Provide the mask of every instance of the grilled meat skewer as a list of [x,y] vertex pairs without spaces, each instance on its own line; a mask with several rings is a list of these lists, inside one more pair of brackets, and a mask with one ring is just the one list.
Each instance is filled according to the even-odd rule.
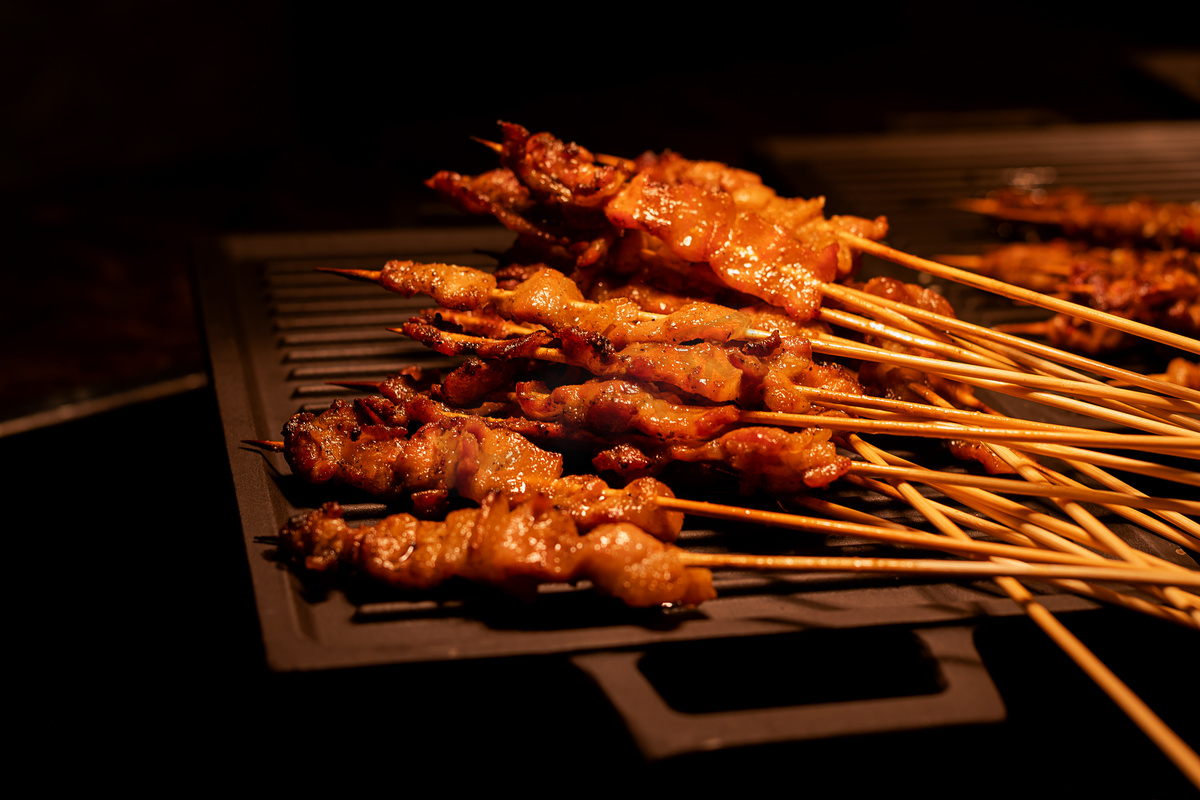
[[1189,203],[1158,203],[1143,199],[1133,199],[1125,203],[1105,205],[1096,203],[1086,192],[1072,188],[1061,188],[1048,192],[1005,189],[992,193],[988,198],[962,201],[960,205],[965,209],[1000,219],[1056,226],[1068,237],[1082,237],[1099,244],[1120,247],[1147,247],[1200,249],[1200,201]]
[[710,570],[684,566],[677,549],[658,540],[629,522],[600,524],[581,536],[571,516],[559,509],[551,498],[537,492],[519,503],[499,492],[484,496],[479,507],[452,511],[444,521],[420,520],[408,514],[391,515],[375,525],[352,528],[343,521],[341,508],[334,502],[291,520],[280,533],[281,548],[311,570],[322,571],[349,566],[397,588],[430,589],[455,576],[521,593],[531,592],[538,583],[590,580],[598,590],[638,608],[673,603],[694,605],[715,597]]

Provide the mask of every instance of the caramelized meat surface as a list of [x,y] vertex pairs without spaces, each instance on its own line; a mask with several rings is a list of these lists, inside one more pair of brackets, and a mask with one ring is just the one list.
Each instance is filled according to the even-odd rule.
[[709,570],[684,566],[678,550],[657,540],[629,522],[604,523],[581,537],[571,517],[556,508],[548,497],[539,494],[517,503],[504,494],[493,493],[484,498],[480,507],[452,512],[445,521],[424,521],[405,514],[391,515],[376,525],[352,528],[343,521],[341,508],[335,502],[291,520],[280,532],[280,548],[310,570],[322,571],[346,566],[397,588],[420,590],[434,588],[454,576],[526,595],[539,583],[592,580],[597,589],[637,608],[670,603],[697,604],[715,597]]

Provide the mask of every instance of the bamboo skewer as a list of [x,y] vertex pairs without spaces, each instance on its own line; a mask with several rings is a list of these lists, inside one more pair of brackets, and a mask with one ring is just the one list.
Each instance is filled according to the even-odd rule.
[[[1101,558],[1090,552],[1075,553],[1037,549],[1020,545],[1004,544],[972,539],[958,540],[936,535],[901,525],[882,526],[879,519],[864,514],[859,521],[841,521],[677,498],[660,497],[655,501],[659,507],[708,518],[750,522],[761,525],[820,534],[857,536],[886,543],[937,550],[958,555],[993,557],[1062,565],[1091,566],[1101,565],[1108,569],[1130,569],[1132,577],[1139,568],[1161,572],[1164,568],[1154,565],[1129,565]],[[1120,579],[1125,583],[1133,580]]]
[[1047,443],[1070,445],[1088,444],[1098,447],[1144,451],[1161,451],[1166,454],[1200,454],[1200,439],[1190,436],[1142,435],[1119,434],[1083,429],[1050,430],[1023,428],[1005,428],[963,425],[955,422],[920,422],[914,423],[892,420],[849,419],[823,415],[748,410],[739,412],[738,421],[747,424],[758,424],[794,427],[819,427],[832,430],[944,439],[964,439],[984,441]]
[[[1045,515],[1031,515],[1026,507],[976,487],[965,488],[951,482],[929,484],[980,512],[1001,520],[1005,525],[1020,530],[1040,547],[1086,555],[1088,551],[1069,541],[1071,539],[1105,551],[1110,541],[1092,530]],[[860,455],[869,461],[878,469],[883,469],[890,465],[898,470],[890,481],[905,500],[922,512],[931,507],[941,517],[948,516],[940,506],[917,492],[908,484],[909,480],[902,470],[910,468],[909,462],[864,441],[853,435],[849,443]],[[1027,517],[1055,529],[1058,534],[1040,526],[1013,525],[1009,518],[1014,514]],[[1147,555],[1157,568],[1189,570],[1161,561]],[[956,525],[946,525],[944,531],[952,530],[955,538],[964,532]],[[996,514],[1000,508],[1008,508],[1008,513]]]
[[[1099,592],[1077,583],[1063,587],[1073,591],[1081,589],[1084,594],[1154,614],[1188,626],[1200,628],[1200,599],[1175,587],[1149,589],[1166,597],[1178,608],[1179,618],[1163,607],[1131,602],[1127,597],[1110,592]],[[1022,525],[998,509],[1004,499],[973,490],[968,494],[954,492],[950,485],[941,485],[939,489],[978,510],[996,518],[1012,528],[1019,528],[1035,538],[1039,545],[1091,557],[1096,555],[1041,529]],[[1073,515],[1084,528],[1067,527],[1063,529],[1069,536],[1107,550],[1114,555],[1129,557],[1131,549],[1084,510],[1076,507]],[[899,499],[906,499],[924,514],[935,508],[939,514],[947,514],[947,509],[920,495],[898,481]],[[853,445],[861,454],[878,462],[887,461],[907,463],[858,439]],[[1134,550],[1135,563],[1191,572],[1180,566]],[[1003,540],[1012,541],[1006,531],[990,528],[991,532]],[[1024,507],[1008,502],[1009,509],[1023,514],[1027,511]],[[966,523],[976,527],[990,527],[981,524],[981,520],[973,519]],[[951,535],[957,537],[961,530],[955,526]],[[1056,528],[1062,523],[1047,517]],[[1005,455],[1002,448],[994,448],[998,454]],[[1120,541],[1115,547],[1114,540]]]
[[[1063,511],[1101,543],[1107,551],[1129,563],[1148,566],[1151,561],[1150,557],[1133,548],[1077,502],[1057,497],[1053,500]],[[1083,485],[1042,467],[1028,458],[1004,447],[992,446],[992,450],[1018,471],[1020,475],[1030,482],[1057,486],[1082,487]],[[1163,587],[1154,591],[1181,611],[1190,609],[1196,621],[1200,624],[1200,599],[1185,593],[1174,587]],[[1113,509],[1120,507],[1105,503],[1106,508]]]
[[1149,390],[1195,402],[1200,401],[1200,391],[1163,381],[1045,345],[914,306],[901,303],[838,284],[829,284],[824,288],[825,293],[840,302],[859,309],[865,313],[882,316],[898,327],[908,324],[924,323],[959,336],[993,342],[1020,352],[1027,353],[1086,372],[1101,375]]
[[[1102,549],[1117,557],[1129,558],[1130,552],[1137,553],[1141,563],[1167,567],[1183,568],[1129,547],[1107,528],[1102,527],[1091,515],[1086,515],[1091,522],[1081,529],[1063,523],[1052,517],[1037,517],[1041,523],[1059,531],[1057,535],[1041,529],[1033,530],[1021,528],[1042,546],[1055,548],[1070,552],[1079,552],[1058,536],[1065,535],[1071,539]],[[1014,512],[1025,516],[1028,510],[1012,501],[973,489],[965,492],[949,483],[943,483],[936,488],[967,505],[996,517],[997,505],[1007,507],[1008,511],[1002,513],[1004,524],[1017,528],[1010,519]],[[1058,476],[1054,471],[1002,447],[992,445],[992,449],[1007,462],[1017,467],[1037,470],[1038,476]],[[1151,523],[1148,528],[1174,534],[1168,538],[1173,541],[1187,535],[1163,525],[1156,525],[1152,519],[1125,506],[1108,506],[1134,521]],[[902,467],[914,467],[911,462],[873,446],[878,459]],[[1062,477],[1062,482],[1069,486],[1082,487],[1081,483]],[[948,403],[931,391],[931,402]],[[1131,488],[1118,481],[1110,479],[1126,489]],[[1102,470],[1096,470],[1098,474],[1106,476]],[[1095,526],[1102,529],[1098,535]],[[995,534],[1007,540],[1003,534]]]
[[[1200,629],[1200,625],[1186,613],[1176,609],[1156,604],[1139,597],[1081,581],[1049,578],[1048,582],[1068,591],[1100,602],[1118,606],[1195,630]],[[1011,528],[986,518],[973,516],[958,508],[935,503],[941,512],[961,525],[966,525],[1009,542],[1025,542],[1019,546],[1038,552],[1033,543]],[[865,521],[872,516],[807,495],[791,499],[794,503],[850,521]],[[864,488],[901,500],[902,496],[892,485],[869,479],[853,478]],[[1105,559],[1091,550],[1079,548],[1062,552],[1076,552],[1083,558],[1090,558],[1094,563]]]
[[947,473],[941,471],[867,464],[855,462],[851,466],[852,474],[876,477],[890,477],[927,483],[931,486],[966,486],[1001,493],[1030,495],[1034,497],[1056,499],[1081,500],[1085,503],[1130,505],[1144,509],[1162,509],[1184,513],[1200,513],[1200,500],[1179,500],[1167,498],[1141,498],[1118,492],[1108,492],[1097,489],[1037,485],[995,477]]
[[[1098,418],[1148,430],[1168,436],[1187,437],[1178,441],[1155,441],[1155,446],[1167,446],[1170,451],[1191,447],[1188,441],[1200,446],[1200,437],[1197,432],[1163,423],[1144,422],[1127,414],[1098,407],[1077,400],[1026,388],[1003,379],[1010,377],[1028,377],[1018,373],[1012,373],[967,365],[948,365],[948,363],[880,349],[830,345],[823,348],[827,352],[859,358],[866,356],[872,359],[925,371],[949,374],[964,382],[1020,396],[1050,405],[1067,408]],[[566,355],[558,348],[538,347],[533,354],[535,358],[556,363],[571,363]],[[1066,384],[1050,379],[1038,381],[1047,386],[1056,386],[1065,391],[1088,392],[1093,385],[1085,382]],[[490,338],[447,332],[444,336],[455,341],[484,344],[496,341]],[[1155,397],[1129,391],[1127,395],[1138,395],[1151,398],[1147,401],[1169,406],[1176,402],[1168,398]],[[1098,433],[1090,432],[1090,443],[1094,443]],[[404,334],[403,328],[389,328],[394,332]],[[989,378],[974,377],[978,374],[994,376]],[[1125,391],[1107,387],[1114,391]]]
[[[1200,789],[1200,758],[1134,693],[1044,607],[1035,601],[1032,594],[1021,583],[1010,576],[999,576],[994,579],[1006,593],[1022,606],[1027,614],[1122,710],[1196,786]],[[935,512],[931,517],[927,501],[908,486],[904,496],[931,521],[945,520],[937,526],[953,538],[968,538],[965,532]],[[902,483],[897,487],[903,492],[907,484]],[[860,451],[865,456],[870,457],[870,451]]]
[[[1061,485],[1080,487],[1085,485],[1044,466],[1023,455],[1019,456],[1008,448],[992,447],[995,452],[1014,468],[1037,471],[1036,479],[1048,479]],[[1106,507],[1149,530],[1164,536],[1172,541],[1187,542],[1187,534],[1133,509],[1123,506],[1106,505]],[[1078,466],[1087,466],[1084,472],[1113,490],[1128,494],[1143,494],[1090,463],[1067,461]],[[1140,552],[1129,547],[1105,527],[1105,533],[1100,536],[1101,542],[1117,542],[1116,547],[1109,547],[1110,552],[1125,557]],[[927,387],[910,386],[915,389],[921,389],[928,402],[942,409],[954,408],[950,402]],[[1189,522],[1185,527],[1200,531],[1200,526],[1175,512],[1160,512],[1160,517]],[[1094,525],[1100,525],[1088,514]],[[1086,513],[1080,509],[1077,513]]]
[[1013,382],[967,378],[961,381],[976,387],[990,390],[1114,424],[1168,436],[1194,436],[1196,431],[1144,415],[1137,415],[1105,407],[1069,397],[1027,388]]
[[[1017,365],[1051,376],[1056,376],[1089,382],[1101,382],[1097,378],[1074,371],[1056,363],[1029,353],[1025,353],[1001,344],[996,344],[997,352],[1009,358]],[[1140,406],[1116,402],[1107,402],[1103,404],[1116,411],[1140,415],[1149,419],[1200,431],[1200,419],[1183,414],[1173,413],[1162,414],[1150,411]]]
[[[1196,552],[1200,552],[1200,524],[1190,518],[1174,512],[1158,512],[1158,515],[1176,527],[1164,529],[1152,528],[1148,525],[1142,525],[1173,542]],[[1092,478],[1103,483],[1111,490],[1134,494],[1141,492],[1091,464],[1067,460],[1069,465]]]
[[768,570],[787,570],[829,572],[860,572],[900,575],[918,574],[927,576],[973,578],[1018,577],[1032,579],[1062,578],[1200,587],[1200,576],[1178,576],[1174,572],[1130,567],[1104,567],[1058,564],[1029,564],[1021,562],[966,561],[948,560],[807,556],[780,556],[703,553],[688,552],[682,555],[683,562],[690,566]]
[[[961,523],[970,525],[1008,542],[1052,549],[1084,555],[1096,555],[1089,548],[1104,552],[1104,543],[1076,524],[1034,509],[1005,497],[976,488],[943,484],[936,487],[946,496],[996,520],[1004,527],[997,529],[976,518],[968,518],[954,515],[952,507],[941,507],[941,511]],[[862,483],[872,489],[897,499],[905,499],[888,484],[857,476],[847,476],[850,480]],[[910,462],[877,448],[873,448],[879,458],[891,464],[908,466]],[[1154,563],[1160,567],[1183,569],[1177,565],[1154,558]]]
[[978,378],[996,381],[1018,382],[1028,387],[1140,404],[1149,407],[1188,413],[1200,413],[1200,404],[1177,399],[1128,390],[1108,392],[1098,388],[1109,384],[1064,379],[922,357],[859,345],[841,344],[818,340],[811,343],[813,351],[838,356],[911,367],[922,372],[939,374],[960,379]]
[[861,251],[922,272],[986,290],[1007,298],[1027,303],[1088,320],[1133,335],[1200,355],[1200,341],[1074,303],[1056,298],[981,275],[911,255],[866,238],[840,231],[837,236],[841,241]]
[[[318,270],[356,279],[379,283],[382,275],[381,271],[371,270],[332,268],[321,268]],[[1109,367],[1112,377],[1128,381],[1134,385],[1158,390],[1162,383],[1138,378],[1135,374]],[[1178,387],[1194,401],[1191,405],[1172,407],[1181,410],[1200,412],[1200,393]],[[834,284],[825,286],[824,292],[840,300],[845,300],[847,292],[855,293],[847,287]],[[769,337],[769,332],[749,328],[744,331],[748,339],[759,339]],[[512,292],[495,288],[491,294],[492,299],[502,301],[512,296]],[[570,301],[571,305],[579,307],[583,311],[595,309],[597,305],[590,301]],[[650,312],[640,312],[639,318],[647,321],[660,320],[667,316]],[[926,310],[924,314],[936,320],[961,322]],[[838,311],[830,309],[826,315],[830,320],[836,322],[839,318]],[[1131,392],[1126,398],[1135,400],[1146,397],[1143,393]],[[873,301],[882,301],[881,305],[893,302],[871,295],[865,295]],[[1181,396],[1176,390],[1164,390],[1164,393],[1177,397]],[[1056,350],[1060,355],[1070,358],[1068,354]],[[1020,342],[1024,341],[1011,336],[1012,341]],[[825,346],[836,347],[831,341]],[[912,306],[901,306],[911,310]],[[1049,351],[1054,348],[1044,348]]]

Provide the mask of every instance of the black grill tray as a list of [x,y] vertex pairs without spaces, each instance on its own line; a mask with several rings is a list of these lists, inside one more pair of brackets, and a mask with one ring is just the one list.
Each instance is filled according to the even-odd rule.
[[[325,381],[378,379],[406,365],[446,365],[445,360],[387,331],[423,304],[313,270],[322,266],[378,268],[389,257],[485,266],[511,242],[511,234],[497,227],[232,236],[212,243],[199,254],[198,282],[213,377],[221,412],[268,662],[277,671],[563,654],[592,676],[625,718],[643,755],[656,758],[724,746],[994,722],[1004,718],[1004,705],[975,648],[971,630],[980,620],[1021,614],[992,584],[915,581],[850,575],[767,576],[720,572],[717,599],[696,609],[631,610],[594,595],[588,587],[548,587],[527,605],[478,587],[452,586],[433,594],[404,596],[347,580],[312,580],[280,561],[272,538],[289,517],[331,498],[341,501],[351,519],[378,519],[388,509],[356,495],[303,485],[292,478],[281,455],[261,453],[242,440],[278,438],[283,423],[298,410],[321,410],[336,396],[353,396]],[[653,682],[654,656],[690,646],[710,655],[756,649],[775,658],[809,661],[828,651],[831,641],[847,653],[866,653],[903,678],[891,685],[855,680],[803,697],[780,696],[777,706],[740,696],[727,707],[680,709]],[[896,245],[909,225],[928,225],[904,210],[938,207],[944,196],[920,199],[920,176],[912,177],[899,206],[887,192],[874,196],[838,173],[858,147],[866,164],[878,166],[890,144],[872,140],[877,150],[855,143],[822,142],[809,152],[802,142],[770,142],[762,150],[799,185],[818,177],[834,211],[891,215]],[[848,536],[828,541],[734,525],[684,530],[683,546],[840,555],[880,555],[894,552]],[[830,498],[907,520],[911,514],[878,498],[839,488]],[[1090,602],[1035,585],[1042,603],[1058,613],[1094,609]],[[1119,524],[1113,527],[1148,544],[1159,555],[1196,566],[1174,548]],[[964,215],[942,230],[974,229],[979,242],[982,223]],[[912,250],[927,255],[942,246],[931,239],[913,239]],[[840,190],[871,211],[833,202]],[[966,185],[981,188],[991,179],[972,172]],[[963,137],[962,161],[971,162],[971,137]],[[1013,164],[1048,163],[1031,155]],[[964,196],[957,184],[945,197]]]

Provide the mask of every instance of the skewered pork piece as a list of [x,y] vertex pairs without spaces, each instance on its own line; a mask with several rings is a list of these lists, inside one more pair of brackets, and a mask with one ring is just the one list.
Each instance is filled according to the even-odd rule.
[[736,310],[710,303],[692,302],[660,318],[648,319],[633,301],[620,297],[597,303],[586,299],[574,281],[559,271],[549,268],[537,269],[510,291],[499,290],[494,276],[482,271],[455,265],[406,261],[389,261],[379,273],[353,270],[329,270],[336,273],[377,282],[384,288],[408,297],[418,294],[428,295],[443,307],[455,310],[494,312],[503,318],[540,325],[556,331],[567,328],[603,335],[619,348],[633,342],[652,342],[677,344],[698,339],[719,342],[750,338],[749,317]]
[[[1200,253],[1186,250],[1154,251],[1123,248],[1090,248],[1083,244],[1060,240],[1042,245],[1012,245],[1001,247],[970,261],[971,267],[1013,283],[1046,291],[1045,283],[1053,279],[1054,288],[1062,297],[1077,296],[1088,305],[1107,312],[1190,336],[1200,335]],[[1088,353],[1110,352],[1132,343],[1130,335],[1061,313],[1044,324],[1022,327],[1020,331],[1045,334],[1056,346]]]
[[[658,465],[672,461],[721,462],[740,476],[743,487],[758,487],[774,493],[792,493],[827,484],[847,472],[849,460],[837,454],[828,431],[820,428],[781,430],[758,428],[728,429],[737,423],[739,410],[733,405],[703,406],[687,405],[677,396],[629,381],[596,379],[580,384],[563,384],[550,389],[539,381],[518,381],[511,396],[528,419],[480,419],[483,424],[543,438],[552,446],[572,437],[596,450],[609,450],[615,441],[653,453]],[[395,402],[404,404],[409,416],[424,421],[438,421],[454,413],[448,409],[434,407],[427,397],[409,390],[403,378],[380,383],[379,390]],[[579,437],[580,430],[596,434],[592,438]],[[773,476],[767,481],[753,476]]]
[[1004,189],[993,193],[986,199],[962,201],[961,206],[966,209],[1001,219],[1057,226],[1068,236],[1079,236],[1099,244],[1119,247],[1200,248],[1200,201],[1189,203],[1157,203],[1142,199],[1134,199],[1125,203],[1108,205],[1097,204],[1087,193],[1074,188],[1062,188],[1050,192]]
[[[672,385],[687,391],[697,388],[695,361],[678,362],[680,352],[703,358],[710,371],[723,371],[723,381],[702,384],[693,393],[715,402],[735,400],[744,407],[801,413],[810,411],[810,399],[796,387],[826,387],[850,394],[862,394],[862,388],[843,367],[814,364],[806,341],[798,338],[774,339],[738,351],[702,343],[688,348],[659,348],[637,345],[603,359],[596,354],[610,352],[602,337],[590,337],[591,348],[570,345],[580,339],[570,329],[561,334],[564,345],[558,354],[600,376],[625,376]],[[913,393],[913,385],[926,386],[962,408],[983,408],[966,384],[901,367],[869,363],[863,365],[863,375],[879,394],[924,403],[926,398]],[[477,342],[442,333],[424,320],[430,315],[416,315],[405,324],[404,332],[450,356],[467,352],[501,358],[505,352],[535,356],[546,343],[546,334],[539,332],[505,342]],[[867,292],[953,316],[949,303],[934,291],[880,277],[866,284]],[[634,457],[627,445],[615,450],[608,449],[593,462],[599,469],[612,469],[625,476],[651,474],[665,461],[681,459],[661,453],[649,456],[643,447]],[[991,474],[1012,472],[990,449],[972,441],[952,441],[947,444],[956,458],[980,461]],[[496,333],[505,332],[504,326],[486,317],[476,325],[469,314],[446,315],[460,326]],[[890,342],[881,342],[886,348],[918,356],[932,355],[926,351]],[[526,415],[540,419],[552,418],[547,413],[532,406],[524,408]],[[626,422],[638,419],[632,408]],[[699,409],[692,415],[709,413]]]
[[[402,326],[403,333],[446,355],[475,355],[492,358],[532,356],[578,366],[596,376],[660,384],[712,403],[736,402],[743,408],[765,408],[775,411],[806,413],[811,405],[808,396],[796,387],[825,387],[847,394],[863,394],[863,389],[844,366],[813,362],[810,342],[800,337],[782,338],[776,333],[766,340],[720,346],[704,342],[687,345],[632,344],[617,351],[600,335],[587,336],[569,328],[559,333],[560,348],[545,348],[548,333],[537,332],[513,339],[495,340],[447,332],[426,320],[429,315],[415,315]],[[466,321],[460,316],[455,316],[456,323]]]
[[991,277],[1038,291],[1052,294],[1061,292],[1063,283],[1070,278],[1078,256],[1089,248],[1085,243],[1062,239],[1044,243],[1015,243],[994,248],[979,257],[945,256],[939,258],[949,264],[965,266]]
[[[886,234],[886,221],[839,217],[826,221],[820,212],[823,201],[789,201],[779,198],[751,173],[708,162],[689,162],[676,156],[648,157],[614,166],[599,164],[590,152],[573,144],[568,145],[545,133],[533,135],[518,125],[502,123],[503,142],[499,147],[501,160],[543,205],[557,210],[561,219],[579,226],[575,233],[580,265],[593,264],[606,253],[623,231],[639,231],[659,239],[675,257],[688,265],[707,264],[728,286],[785,308],[799,320],[811,319],[820,300],[816,284],[852,273],[855,255],[837,243],[837,230],[879,239]],[[428,183],[468,211],[479,209],[458,200],[457,184],[441,172]],[[612,228],[604,232],[600,212]]]
[[[701,407],[687,406],[665,400],[635,384],[623,381],[592,381],[580,386],[562,386],[548,392],[544,386],[528,383],[518,384],[516,394],[523,411],[531,417],[579,424],[602,432],[619,433],[633,429],[661,439],[662,443],[642,447],[634,467],[629,464],[631,444],[625,442],[617,452],[608,447],[598,462],[623,474],[642,474],[668,462],[717,463],[733,468],[745,495],[759,488],[773,494],[795,494],[826,485],[845,474],[851,461],[837,453],[828,430],[817,428],[790,431],[767,427],[743,427],[716,436],[717,432],[735,422],[739,413],[734,406]],[[621,467],[609,459],[619,459]]]
[[514,396],[523,413],[532,419],[558,422],[591,430],[603,435],[621,434],[633,431],[665,440],[706,440],[718,435],[738,422],[740,411],[735,405],[693,406],[682,404],[677,396],[652,391],[632,381],[594,379],[580,385],[564,385],[549,389],[544,383],[527,381],[517,383],[514,388]]
[[666,485],[649,478],[615,490],[595,476],[562,476],[562,455],[539,448],[519,434],[472,416],[446,416],[423,425],[410,437],[406,425],[409,418],[405,407],[381,396],[352,401],[336,400],[322,414],[301,413],[292,418],[284,428],[283,452],[294,474],[309,483],[349,485],[387,501],[410,495],[417,511],[424,514],[443,512],[451,492],[478,503],[490,493],[500,491],[519,501],[541,492],[555,499],[584,529],[612,521],[630,521],[664,540],[674,540],[682,526],[682,514],[660,510],[652,500],[653,496],[674,496]]
[[351,528],[342,518],[342,509],[334,502],[292,520],[280,531],[280,547],[310,570],[323,571],[346,566],[398,588],[428,590],[455,576],[494,586],[519,594],[529,594],[539,583],[590,580],[598,590],[637,608],[672,603],[694,605],[716,597],[709,570],[683,566],[677,548],[664,544],[628,522],[601,524],[581,537],[571,516],[557,508],[552,498],[536,493],[519,503],[499,492],[484,496],[479,507],[452,511],[444,521],[420,520],[406,513],[389,516],[376,525]]

